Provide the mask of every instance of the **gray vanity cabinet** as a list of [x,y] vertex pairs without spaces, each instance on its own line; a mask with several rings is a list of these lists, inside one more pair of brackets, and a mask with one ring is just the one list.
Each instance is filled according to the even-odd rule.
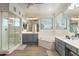
[[68,43],[64,42],[61,40],[57,38],[55,38],[55,48],[58,53],[62,56],[79,56],[79,49],[73,46]]
[[55,38],[55,48],[58,53],[62,56],[65,56],[65,43],[57,38]]
[[31,42],[32,40],[32,35],[30,34],[23,34],[22,37],[23,41],[22,39],[23,43]]
[[22,34],[22,43],[25,44],[37,44],[38,42],[38,34]]
[[78,54],[79,56],[79,48],[77,52]]
[[74,52],[75,53],[77,53],[77,48],[74,47],[68,44],[66,44],[66,48],[67,48]]
[[33,37],[34,41],[33,39],[33,42],[37,42],[38,44],[38,34],[34,34]]

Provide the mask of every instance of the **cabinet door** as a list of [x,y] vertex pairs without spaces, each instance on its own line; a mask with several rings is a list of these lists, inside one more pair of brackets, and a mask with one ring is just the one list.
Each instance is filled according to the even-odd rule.
[[22,35],[23,43],[27,44],[28,42],[28,44],[31,43],[37,43],[38,41],[38,34],[24,34]]
[[22,43],[26,42],[25,41],[25,34],[22,34]]
[[55,48],[59,53],[60,55],[64,56],[65,54],[65,43],[60,40],[56,38],[55,39]]
[[23,41],[22,39],[23,43],[24,43],[28,42],[28,38],[29,40],[28,35],[24,34],[22,36]]
[[28,43],[34,42],[33,41],[33,34],[23,34],[22,36],[23,42],[27,44]]
[[28,43],[32,43],[33,41],[33,34],[29,34],[25,35],[29,38],[26,38],[26,39]]
[[38,34],[34,34],[33,37],[33,42],[38,42]]
[[67,48],[72,51],[76,53],[77,53],[77,48],[74,47],[68,44],[66,44],[66,48]]

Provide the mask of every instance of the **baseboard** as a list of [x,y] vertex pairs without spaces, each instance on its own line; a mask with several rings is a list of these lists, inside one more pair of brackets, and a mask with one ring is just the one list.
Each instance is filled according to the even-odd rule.
[[18,47],[22,44],[17,44],[16,46],[10,49],[9,48],[9,53],[7,54],[11,54],[14,50],[18,49],[16,48]]

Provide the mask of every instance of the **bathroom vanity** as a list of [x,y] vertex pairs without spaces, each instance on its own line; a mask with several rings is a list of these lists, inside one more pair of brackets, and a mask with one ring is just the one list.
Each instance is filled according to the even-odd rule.
[[62,56],[79,56],[79,39],[75,39],[73,40],[69,39],[71,40],[64,38],[56,37],[55,40],[55,48],[58,53]]
[[26,33],[22,33],[22,43],[25,44],[38,44],[38,33],[28,32],[24,32]]

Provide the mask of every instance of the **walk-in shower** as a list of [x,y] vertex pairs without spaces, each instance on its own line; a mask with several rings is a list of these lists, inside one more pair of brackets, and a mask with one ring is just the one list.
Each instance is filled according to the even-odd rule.
[[5,10],[5,12],[1,11],[0,14],[0,51],[2,51],[7,50],[7,51],[14,47],[18,44],[21,43],[21,36],[20,38],[21,32],[21,19],[17,16],[10,12],[6,12]]

